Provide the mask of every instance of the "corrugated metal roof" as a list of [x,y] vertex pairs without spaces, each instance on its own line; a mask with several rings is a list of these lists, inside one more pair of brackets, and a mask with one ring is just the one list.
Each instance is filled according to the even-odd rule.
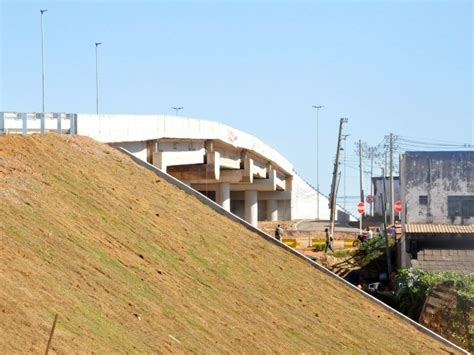
[[436,233],[457,234],[474,234],[474,224],[466,225],[461,225],[439,224],[405,224],[405,233]]

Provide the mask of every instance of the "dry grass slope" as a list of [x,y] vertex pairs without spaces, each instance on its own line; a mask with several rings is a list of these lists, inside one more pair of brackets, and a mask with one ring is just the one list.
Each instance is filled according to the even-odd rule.
[[300,260],[213,211],[111,148],[86,138],[48,135],[27,137],[15,136],[0,137],[0,331],[0,352],[5,353],[44,352],[54,313],[60,314],[51,350],[58,353],[85,352],[133,352],[137,353],[166,352],[260,353],[265,352],[298,353],[336,352],[375,353],[438,353],[448,349]]

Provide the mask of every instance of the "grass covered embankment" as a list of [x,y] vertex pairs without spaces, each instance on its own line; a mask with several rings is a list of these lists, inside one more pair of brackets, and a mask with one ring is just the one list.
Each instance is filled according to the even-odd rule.
[[197,199],[188,195],[137,165],[118,151],[87,138],[51,135],[26,137],[16,136],[0,136],[0,283],[0,350],[4,353],[44,352],[54,314],[60,314],[51,350],[64,353],[79,352],[219,352],[280,352],[284,353],[309,352],[438,353],[447,348],[335,280],[200,203]]

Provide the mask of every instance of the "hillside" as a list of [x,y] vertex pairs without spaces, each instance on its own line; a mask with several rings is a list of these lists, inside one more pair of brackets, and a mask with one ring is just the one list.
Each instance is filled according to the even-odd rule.
[[205,352],[222,353],[247,352],[312,353],[316,352],[439,353],[448,349],[352,290],[310,266],[301,260],[224,217],[132,161],[118,151],[87,138],[47,135],[43,136],[0,136],[0,315],[0,352],[5,353],[43,353],[55,313],[60,314],[51,350],[62,353],[79,352]]

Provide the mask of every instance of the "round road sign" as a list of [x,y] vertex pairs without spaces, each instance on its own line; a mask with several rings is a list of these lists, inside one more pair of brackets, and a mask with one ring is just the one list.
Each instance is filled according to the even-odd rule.
[[373,197],[372,195],[368,195],[366,198],[366,202],[370,204],[373,203]]
[[395,201],[394,208],[395,211],[399,213],[399,211],[400,213],[402,209],[402,205],[400,200],[396,200],[398,201]]
[[357,205],[357,211],[359,214],[363,214],[365,211],[365,203],[363,202],[359,202]]

